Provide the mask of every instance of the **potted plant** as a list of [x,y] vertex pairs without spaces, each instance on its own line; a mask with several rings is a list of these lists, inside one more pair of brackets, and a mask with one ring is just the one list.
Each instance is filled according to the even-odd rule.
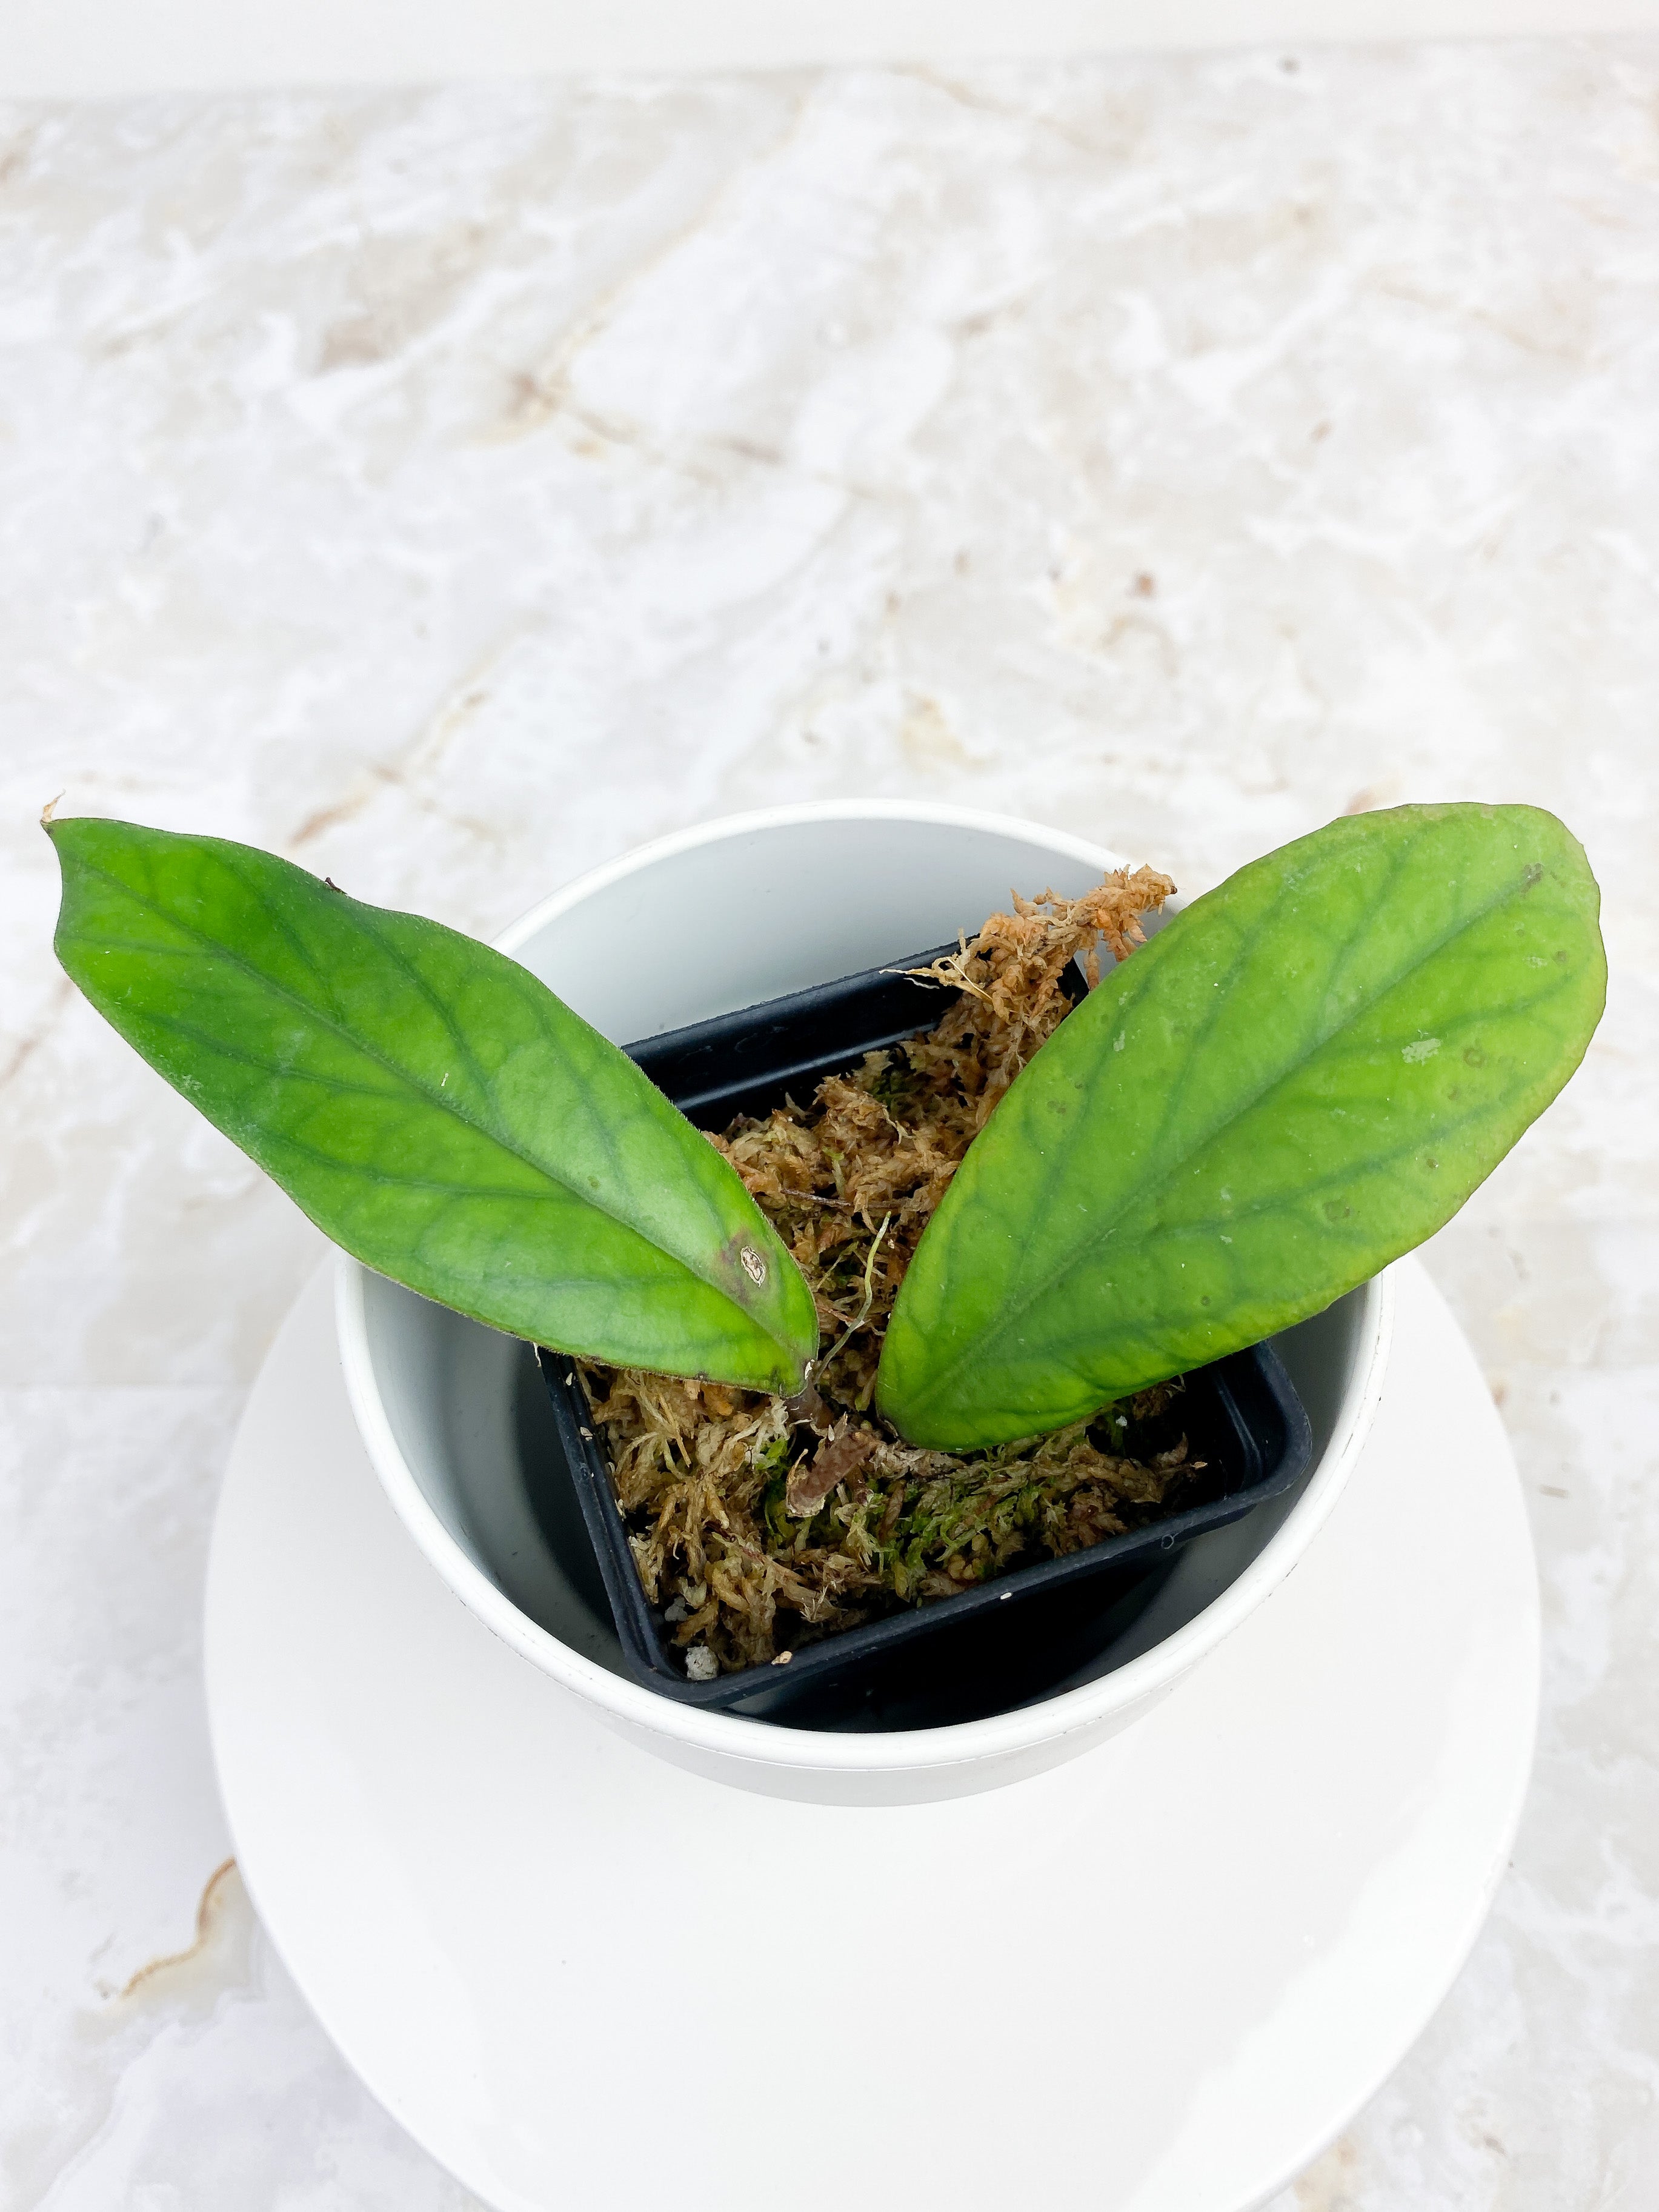
[[[369,908],[249,848],[97,822],[49,823],[65,870],[58,951],[72,976],[130,1041],[275,1176],[343,1248],[386,1276],[490,1324],[611,1369],[672,1376],[715,1425],[734,1391],[773,1402],[781,1547],[815,1517],[890,1512],[895,1456],[927,1454],[980,1469],[1069,1430],[1098,1458],[1101,1411],[1246,1350],[1340,1296],[1445,1221],[1572,1073],[1600,1013],[1603,981],[1594,884],[1577,847],[1553,818],[1523,808],[1408,808],[1341,821],[1244,869],[1109,970],[1073,1012],[1057,1005],[1066,931],[1096,933],[1068,902],[1016,917],[1043,939],[1024,1012],[995,973],[995,943],[957,956],[957,981],[1027,1026],[980,1085],[970,1132],[899,1226],[862,1206],[848,1306],[754,1195],[777,1164],[717,1152],[627,1059],[516,963],[432,923]],[[1109,886],[1092,915],[1124,956],[1168,884],[1146,875]],[[878,1097],[886,1067],[859,1094],[896,1126],[919,1127]]]
[[[1101,955],[1127,958],[1172,886],[1164,876],[1120,869],[1078,898],[1015,899],[975,937],[634,1045],[630,1055],[724,1150],[787,1243],[814,1294],[823,1340],[808,1389],[784,1398],[542,1352],[561,1457],[574,1481],[623,1648],[639,1678],[684,1701],[822,1725],[944,1719],[1015,1702],[1051,1683],[1064,1650],[1097,1647],[1152,1565],[1296,1483],[1312,1454],[1309,1422],[1278,1356],[1261,1344],[1044,1434],[965,1455],[911,1444],[873,1411],[882,1347],[898,1291],[939,1197],[1012,1079],[1099,975]],[[1022,1608],[1042,1600],[1041,1636],[1032,1636]]]

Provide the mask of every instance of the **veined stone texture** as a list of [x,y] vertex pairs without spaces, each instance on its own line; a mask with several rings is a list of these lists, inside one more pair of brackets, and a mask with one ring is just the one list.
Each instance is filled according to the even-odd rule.
[[313,2023],[246,1911],[213,1793],[198,1679],[200,1577],[216,1480],[244,1391],[320,1245],[307,1224],[74,998],[49,957],[56,875],[34,820],[44,801],[253,840],[347,885],[484,934],[593,861],[690,821],[776,800],[867,793],[942,799],[1053,821],[1169,867],[1188,891],[1343,810],[1431,797],[1529,800],[1557,810],[1584,839],[1607,892],[1611,1009],[1580,1079],[1427,1255],[1482,1358],[1516,1443],[1544,1576],[1547,1661],[1540,1766],[1512,1871],[1467,1972],[1396,2078],[1273,2212],[1585,2212],[1659,2202],[1658,1200],[1654,1149],[1659,581],[1659,46],[1563,42],[132,102],[0,111],[0,896],[2,1430],[0,1892],[11,1956],[0,1987],[0,2167],[7,2203],[67,2212],[162,2206],[449,2212],[470,2201],[375,2110]]

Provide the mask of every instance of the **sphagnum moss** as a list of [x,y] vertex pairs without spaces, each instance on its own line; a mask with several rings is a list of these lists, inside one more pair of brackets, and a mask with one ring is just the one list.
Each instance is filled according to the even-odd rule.
[[822,1347],[813,1389],[796,1401],[581,1361],[643,1585],[701,1673],[751,1666],[908,1603],[929,1603],[1000,1574],[1025,1559],[1072,1553],[1176,1508],[1197,1470],[1179,1427],[1179,1385],[1166,1385],[1051,1435],[963,1456],[912,1448],[870,1412],[885,1322],[918,1239],[972,1139],[1012,1081],[1070,1009],[1061,975],[1077,956],[1096,981],[1101,939],[1121,960],[1142,940],[1138,917],[1161,906],[1174,884],[1146,868],[1115,873],[1081,899],[1018,898],[927,976],[954,998],[927,1035],[867,1056],[854,1074],[825,1079],[806,1107],[791,1102],[761,1121],[741,1118],[713,1141],[730,1161],[801,1267],[817,1304]]

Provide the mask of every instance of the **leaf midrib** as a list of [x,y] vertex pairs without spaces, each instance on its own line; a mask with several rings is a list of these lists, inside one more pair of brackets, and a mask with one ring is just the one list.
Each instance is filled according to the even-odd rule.
[[[386,1071],[433,1109],[446,1115],[608,1219],[637,1237],[728,1302],[774,1342],[784,1343],[759,1316],[732,1297],[726,1285],[706,1274],[590,1193],[580,1190],[543,1161],[472,1115],[464,1111],[443,1091],[437,1091],[298,995],[290,987],[272,978],[246,958],[183,920],[99,863],[78,854],[77,864],[206,950],[210,957],[220,959],[294,1007],[316,1027],[331,1034],[355,1052]],[[323,973],[281,916],[274,914],[261,892],[252,894],[308,969],[325,982]],[[270,1061],[251,1059],[249,1063],[260,1067],[278,1082],[287,1079],[284,1073]],[[95,948],[98,939],[76,933],[79,942]],[[315,1075],[307,1079],[333,1088],[331,1079]],[[160,1027],[172,1027],[166,1017],[151,1016]],[[337,1095],[353,1095],[342,1084]],[[246,889],[245,878],[239,874],[234,878]]]

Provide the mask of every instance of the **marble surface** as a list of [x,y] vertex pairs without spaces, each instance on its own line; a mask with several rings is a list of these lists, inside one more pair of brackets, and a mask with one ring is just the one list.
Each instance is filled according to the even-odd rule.
[[1546,1709],[1532,1804],[1491,1924],[1448,2003],[1392,2082],[1273,2212],[1638,2212],[1659,2190],[1659,1564],[1655,793],[1659,645],[1659,45],[1559,43],[353,94],[0,109],[0,2192],[16,2208],[451,2212],[470,2201],[369,2103],[308,2016],[248,1911],[214,1795],[198,1686],[198,1598],[216,1479],[246,1386],[319,1245],[290,1207],[74,1000],[48,956],[55,896],[42,802],[255,839],[378,898],[485,933],[587,863],[689,820],[770,800],[863,792],[943,797],[1078,827],[1203,888],[1244,859],[1343,810],[1431,796],[1528,799],[1555,808],[1583,835],[1607,890],[1611,1010],[1581,1079],[1426,1255],[1474,1340],[1516,1443],[1545,1583]]

